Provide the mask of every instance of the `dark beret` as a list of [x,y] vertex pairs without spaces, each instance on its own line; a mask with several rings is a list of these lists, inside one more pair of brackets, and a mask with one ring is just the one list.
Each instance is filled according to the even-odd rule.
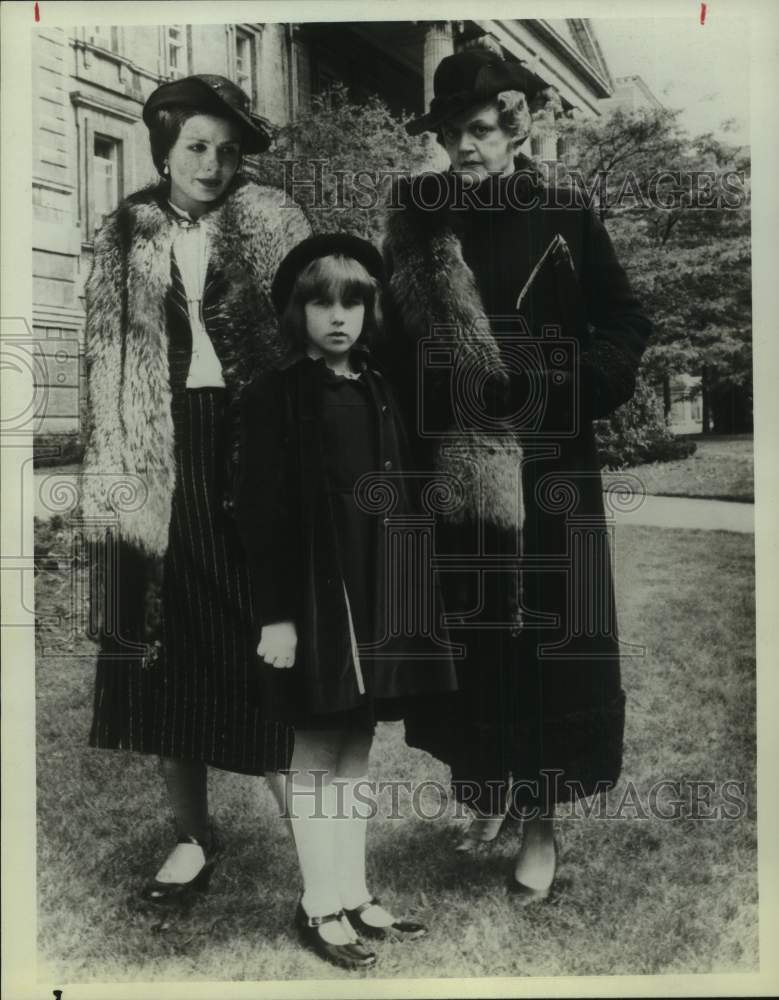
[[299,274],[314,260],[331,255],[341,255],[355,259],[361,263],[372,277],[380,283],[384,281],[384,269],[381,255],[374,245],[368,241],[348,233],[324,233],[306,239],[293,248],[281,262],[274,278],[271,289],[271,297],[277,313],[281,315],[286,307]]
[[265,119],[251,113],[249,98],[239,86],[223,76],[212,74],[197,74],[160,85],[148,98],[143,109],[143,120],[149,128],[153,123],[153,113],[162,108],[179,107],[190,108],[205,114],[212,114],[230,119],[241,127],[243,151],[250,154],[264,151],[269,147],[271,139],[271,126]]

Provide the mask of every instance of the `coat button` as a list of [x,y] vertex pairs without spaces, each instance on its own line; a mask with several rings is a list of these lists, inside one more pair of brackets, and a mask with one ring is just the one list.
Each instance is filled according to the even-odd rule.
[[385,404],[382,404],[381,409],[382,414],[386,415],[388,412],[389,407]]
[[231,513],[234,509],[234,500],[230,497],[225,497],[223,500],[223,508],[226,512]]
[[393,468],[393,464],[390,460],[386,460],[384,463],[384,467],[385,471],[389,471]]

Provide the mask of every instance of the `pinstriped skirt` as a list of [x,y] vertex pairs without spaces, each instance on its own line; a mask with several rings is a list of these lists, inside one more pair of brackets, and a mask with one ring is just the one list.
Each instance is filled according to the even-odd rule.
[[[161,588],[161,655],[150,668],[134,660],[121,660],[105,647],[98,660],[94,716],[90,744],[97,747],[129,749],[184,760],[194,760],[235,772],[258,774],[287,767],[293,745],[293,730],[281,723],[263,721],[257,706],[258,665],[249,566],[234,523],[223,511],[219,486],[224,462],[225,390],[196,389],[175,393],[173,405],[177,455],[177,483],[173,498],[169,540]],[[120,577],[124,588],[142,584],[143,560],[132,552],[121,552]]]

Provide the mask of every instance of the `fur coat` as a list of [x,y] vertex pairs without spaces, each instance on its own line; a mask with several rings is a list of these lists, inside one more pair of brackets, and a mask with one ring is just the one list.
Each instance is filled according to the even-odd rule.
[[[171,249],[176,230],[166,207],[166,187],[146,189],[126,199],[107,219],[95,238],[93,266],[86,285],[86,345],[89,421],[83,473],[82,514],[87,525],[115,524],[121,540],[158,559],[166,552],[175,476],[174,438],[169,379],[166,301],[171,285]],[[289,250],[311,232],[303,211],[280,190],[239,178],[219,205],[200,218],[208,230],[210,247],[209,284],[214,277],[219,290],[217,321],[209,332],[222,368],[236,435],[229,445],[232,460],[237,464],[237,406],[241,388],[260,372],[279,362],[278,323],[270,298],[270,285],[278,265]]]
[[[388,222],[384,249],[389,273],[388,336],[380,359],[399,391],[405,389],[406,420],[415,435],[417,464],[459,480],[468,469],[459,507],[438,519],[436,552],[463,565],[461,570],[443,574],[444,598],[453,641],[463,641],[468,651],[457,672],[461,695],[435,719],[407,720],[407,740],[452,765],[453,777],[536,779],[540,771],[559,771],[574,790],[554,792],[556,800],[589,793],[602,781],[613,782],[620,771],[624,714],[609,546],[611,525],[606,517],[592,420],[606,415],[633,395],[636,371],[651,329],[601,222],[567,192],[544,189],[526,160],[510,178],[488,179],[465,210],[455,207],[453,174],[426,174],[400,182]],[[477,579],[480,559],[507,555],[514,587],[518,582],[522,628],[513,637],[496,623],[513,619],[499,584]],[[552,240],[566,249],[535,270]],[[512,207],[507,186],[517,181],[514,204],[533,206],[530,210]],[[517,297],[535,271],[533,282],[518,308]]]
[[[516,179],[525,184],[525,193],[550,207],[522,213],[523,235],[502,249],[517,260],[516,277],[508,291],[512,305],[497,316],[480,278],[491,269],[497,247],[485,241],[480,254],[483,270],[465,259],[463,237],[469,212],[446,204],[457,197],[452,174],[430,174],[402,179],[395,190],[384,245],[390,291],[389,306],[391,340],[383,346],[382,359],[414,396],[406,398],[426,461],[440,471],[469,480],[480,474],[480,490],[466,488],[463,505],[449,517],[482,520],[509,530],[517,529],[523,507],[517,496],[516,470],[522,458],[522,442],[555,437],[550,425],[512,423],[507,414],[513,414],[524,387],[501,342],[500,327],[519,333],[520,339],[544,339],[545,330],[556,328],[577,341],[576,360],[564,370],[565,362],[549,364],[549,351],[542,351],[536,375],[560,377],[561,389],[550,379],[541,387],[546,398],[545,419],[565,401],[576,405],[575,427],[585,437],[591,419],[606,416],[633,395],[637,367],[652,328],[635,300],[603,226],[569,196],[542,189],[540,176],[529,159],[518,157]],[[514,309],[514,301],[551,239],[562,236],[564,249],[535,280],[521,313]],[[511,201],[493,185],[493,203]],[[444,357],[419,350],[425,340],[434,353],[440,343]],[[483,187],[470,203],[486,198]],[[481,210],[470,208],[471,218]]]

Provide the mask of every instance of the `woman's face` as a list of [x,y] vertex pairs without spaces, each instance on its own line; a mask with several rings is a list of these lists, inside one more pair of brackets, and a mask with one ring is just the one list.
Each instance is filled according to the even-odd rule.
[[500,114],[496,101],[463,113],[446,122],[441,129],[441,140],[449,157],[453,171],[463,174],[471,174],[477,182],[484,179],[490,174],[505,174],[513,172],[516,138],[504,130],[500,124]]
[[361,335],[365,314],[365,303],[359,298],[347,299],[343,302],[340,297],[332,300],[322,297],[312,299],[305,303],[304,310],[309,356],[329,360],[337,360],[347,354]]
[[167,160],[171,179],[171,201],[178,207],[197,217],[207,210],[208,206],[222,195],[232,180],[239,166],[241,153],[239,126],[229,120],[209,115],[195,115],[184,122],[174,146],[169,151]]

